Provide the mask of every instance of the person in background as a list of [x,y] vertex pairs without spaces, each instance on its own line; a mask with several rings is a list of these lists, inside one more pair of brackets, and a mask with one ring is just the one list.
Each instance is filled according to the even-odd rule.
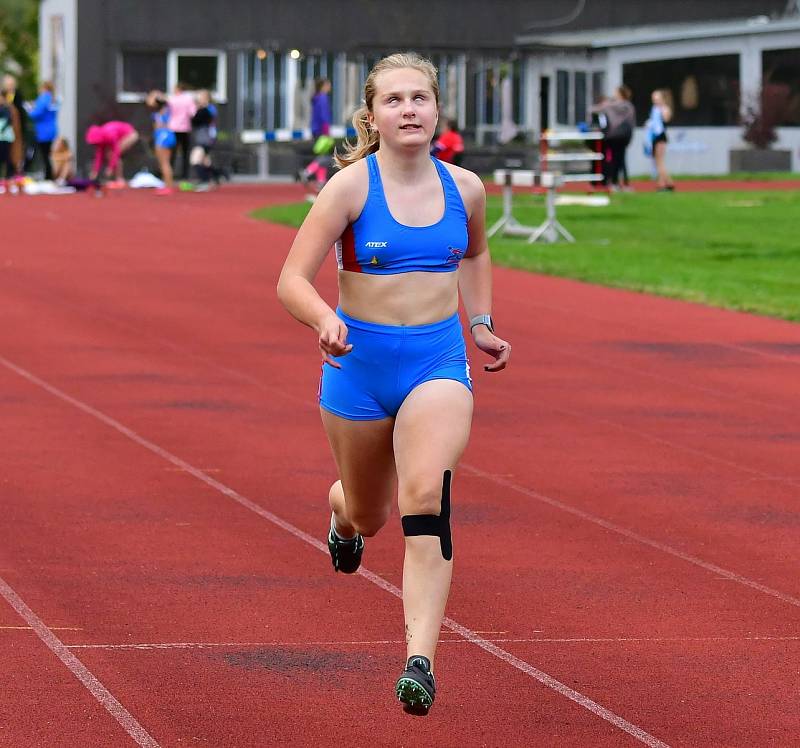
[[198,179],[197,191],[205,191],[209,189],[209,184],[211,180],[219,184],[221,171],[213,166],[211,153],[217,138],[217,107],[213,104],[209,91],[200,89],[197,93],[197,110],[192,119],[192,132],[193,146],[190,156],[190,160]]
[[154,146],[161,173],[161,178],[164,183],[164,187],[155,190],[155,194],[161,196],[171,195],[174,191],[174,181],[171,156],[176,145],[176,135],[168,126],[170,119],[170,107],[167,99],[160,91],[152,91],[147,98],[147,103],[153,112],[151,116],[154,130],[153,135]]
[[314,143],[313,150],[316,156],[300,173],[300,178],[303,183],[307,183],[311,178],[315,178],[318,193],[327,180],[329,170],[332,165],[331,153],[335,142],[330,136],[330,127],[332,120],[332,114],[330,100],[331,82],[326,78],[318,78],[315,83],[315,93],[311,100],[311,132]]
[[36,145],[36,152],[42,161],[44,169],[44,180],[52,180],[53,176],[50,159],[50,155],[52,144],[58,133],[57,118],[59,105],[55,98],[53,83],[46,81],[40,85],[38,98],[28,108],[28,113],[34,124]]
[[62,136],[58,136],[53,142],[50,154],[52,177],[58,184],[65,184],[75,176],[74,161],[74,155],[71,150],[67,139]]
[[14,129],[16,137],[11,149],[11,157],[13,165],[14,176],[19,178],[23,177],[25,164],[28,160],[28,156],[25,139],[28,124],[28,120],[24,98],[17,88],[17,80],[12,74],[6,74],[3,78],[2,87],[3,97],[14,113]]
[[[165,102],[168,118],[159,129],[169,129],[174,135],[174,144],[170,150],[171,173],[174,174],[178,148],[181,150],[181,157],[180,180],[189,180],[191,160],[190,156],[191,148],[192,121],[198,109],[194,94],[190,91],[184,83],[179,82],[175,85],[172,95],[156,89],[149,93],[147,101],[152,110],[152,101]],[[162,139],[173,140],[163,135]],[[163,108],[159,106],[159,111]]]
[[16,111],[18,123],[16,127],[17,137],[11,153],[14,160],[14,175],[22,175],[27,158],[27,153],[25,139],[28,124],[24,98],[17,87],[17,80],[12,74],[4,74],[2,82],[2,88],[4,98],[7,104],[12,105]]
[[194,96],[183,83],[179,82],[175,86],[173,94],[167,97],[167,101],[169,108],[169,119],[165,126],[175,134],[175,145],[171,152],[171,164],[174,169],[178,149],[181,149],[181,162],[180,179],[188,181],[189,175],[191,142],[192,120],[197,111],[197,106]]
[[604,135],[603,149],[604,153],[604,174],[606,186],[614,191],[620,189],[620,173],[624,171],[624,178],[627,186],[627,168],[625,162],[625,152],[631,140],[636,123],[635,110],[630,100],[630,89],[626,86],[621,86],[616,89],[613,97],[604,99],[599,111],[599,119]]
[[111,121],[101,125],[94,125],[89,127],[86,134],[86,142],[95,147],[95,152],[93,164],[90,174],[92,180],[98,179],[107,153],[108,157],[104,175],[113,180],[107,186],[112,188],[125,187],[123,176],[123,157],[139,139],[138,133],[133,126],[126,122],[120,121]]
[[451,118],[444,121],[444,128],[438,138],[434,143],[432,150],[432,155],[436,156],[439,160],[457,165],[460,165],[463,157],[464,147],[463,139],[459,132],[457,122]]
[[636,111],[632,101],[633,93],[629,86],[623,84],[616,89],[618,99],[626,101],[630,106],[631,135],[624,144],[619,153],[618,174],[618,178],[622,189],[629,191],[631,190],[626,157],[627,149],[630,144],[636,124]]
[[675,189],[671,177],[666,168],[665,160],[666,148],[668,140],[666,124],[672,119],[672,108],[668,105],[665,90],[654,90],[651,96],[652,105],[649,118],[646,124],[645,153],[653,158],[657,177],[657,191],[671,191]]
[[4,91],[0,91],[0,192],[16,191],[17,186],[13,181],[18,174],[19,154],[19,145],[18,140],[20,127],[18,114],[15,106],[6,100]]

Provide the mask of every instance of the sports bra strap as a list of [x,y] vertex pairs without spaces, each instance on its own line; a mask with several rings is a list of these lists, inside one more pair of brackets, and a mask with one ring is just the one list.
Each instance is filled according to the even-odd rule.
[[467,216],[465,207],[459,190],[452,176],[445,165],[437,158],[431,157],[439,173],[445,194],[447,210],[454,209],[463,214],[464,218]]
[[[445,210],[449,211],[454,209],[466,218],[466,210],[460,193],[454,179],[441,161],[432,155],[431,159],[434,163],[441,181],[445,198]],[[369,176],[368,202],[377,201],[389,212],[388,204],[386,199],[376,155],[372,153],[367,156],[367,161]]]
[[367,156],[367,161],[369,176],[369,185],[367,202],[370,203],[376,201],[388,210],[388,204],[386,200],[379,168],[377,162],[376,153],[372,153]]

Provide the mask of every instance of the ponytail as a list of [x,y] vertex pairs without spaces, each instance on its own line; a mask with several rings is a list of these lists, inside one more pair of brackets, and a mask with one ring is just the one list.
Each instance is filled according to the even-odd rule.
[[368,117],[369,111],[367,105],[362,105],[354,114],[352,120],[357,139],[355,144],[347,142],[344,153],[335,152],[334,157],[337,166],[342,169],[378,150],[380,140],[379,133],[371,128]]

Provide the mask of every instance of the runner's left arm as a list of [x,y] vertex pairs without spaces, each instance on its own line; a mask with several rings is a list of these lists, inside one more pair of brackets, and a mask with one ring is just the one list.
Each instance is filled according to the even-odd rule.
[[[486,195],[482,181],[475,175],[467,172],[468,176],[462,187],[469,218],[469,245],[459,269],[459,288],[466,312],[468,321],[477,315],[491,314],[492,306],[492,267],[485,225]],[[492,363],[484,366],[485,371],[500,371],[506,367],[509,360],[511,348],[510,344],[493,333],[484,325],[476,325],[471,331],[476,346],[496,360]]]

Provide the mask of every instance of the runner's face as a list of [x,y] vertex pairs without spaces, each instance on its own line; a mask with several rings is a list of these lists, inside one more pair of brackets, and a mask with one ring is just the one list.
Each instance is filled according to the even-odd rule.
[[372,104],[371,122],[380,135],[381,141],[405,147],[415,147],[428,146],[435,133],[438,119],[438,108],[434,94],[426,75],[418,70],[407,68],[384,71],[376,77],[376,91]]

